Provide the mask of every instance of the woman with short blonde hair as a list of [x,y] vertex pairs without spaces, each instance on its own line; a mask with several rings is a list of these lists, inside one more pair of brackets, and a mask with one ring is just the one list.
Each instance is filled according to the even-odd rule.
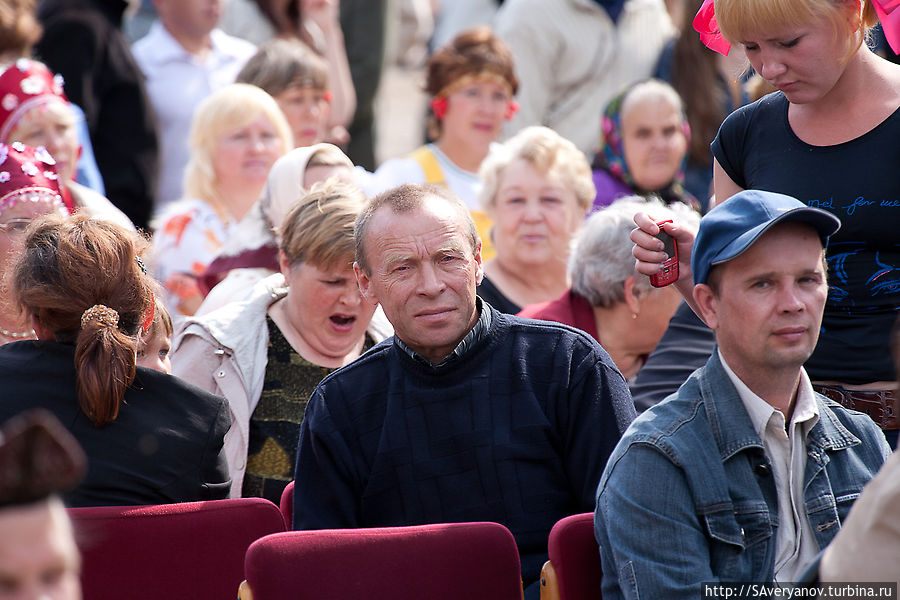
[[202,388],[229,399],[234,423],[226,444],[233,483],[232,496],[262,496],[277,502],[285,486],[292,480],[299,430],[307,400],[320,380],[330,372],[353,361],[366,350],[392,333],[384,319],[373,320],[374,306],[362,299],[352,268],[355,247],[353,225],[366,200],[364,194],[352,184],[332,179],[315,185],[303,198],[291,205],[279,228],[279,273],[260,281],[243,301],[230,303],[212,312],[187,319],[173,345],[173,373]]
[[286,215],[294,204],[301,201],[314,184],[323,182],[331,178],[347,182],[353,181],[355,172],[352,162],[338,147],[327,143],[318,143],[311,146],[296,148],[277,160],[270,170],[259,201],[242,221],[218,255],[207,267],[198,282],[205,299],[195,314],[200,315],[211,312],[229,302],[243,299],[254,285],[266,277],[279,271],[277,233]]

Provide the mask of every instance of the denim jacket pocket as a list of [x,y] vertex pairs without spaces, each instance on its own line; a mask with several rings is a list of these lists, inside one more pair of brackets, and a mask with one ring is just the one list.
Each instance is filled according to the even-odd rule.
[[810,523],[816,536],[816,540],[819,546],[823,547],[831,541],[847,518],[854,502],[860,496],[860,491],[850,489],[843,493],[839,492],[835,495],[824,493],[812,501],[807,501],[807,512]]
[[702,515],[711,539],[710,548],[710,561],[714,572],[733,580],[758,581],[767,576],[771,562],[768,555],[772,550],[772,545],[768,542],[773,538],[774,526],[767,504],[764,503],[738,506],[726,505],[719,510]]
[[854,491],[840,494],[835,497],[835,504],[841,524],[845,522],[853,505],[860,495],[861,491]]

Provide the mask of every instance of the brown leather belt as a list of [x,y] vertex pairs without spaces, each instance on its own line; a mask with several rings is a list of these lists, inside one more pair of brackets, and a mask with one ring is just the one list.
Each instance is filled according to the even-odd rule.
[[828,385],[812,384],[815,391],[839,403],[847,408],[868,414],[879,427],[884,430],[900,430],[900,400],[894,390],[850,390],[834,385]]

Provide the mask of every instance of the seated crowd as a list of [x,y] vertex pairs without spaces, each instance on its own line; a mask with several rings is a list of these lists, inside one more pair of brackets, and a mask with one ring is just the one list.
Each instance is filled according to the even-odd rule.
[[[0,204],[0,483],[0,556],[0,585],[39,588],[48,579],[13,547],[55,539],[59,598],[78,598],[78,554],[65,508],[162,504],[244,497],[290,498],[293,530],[348,529],[479,521],[502,523],[516,539],[525,599],[539,598],[551,527],[567,516],[593,512],[606,598],[696,598],[703,584],[737,581],[784,585],[819,576],[825,581],[888,572],[859,558],[869,541],[896,558],[900,534],[883,523],[900,494],[886,475],[900,467],[890,456],[900,428],[900,406],[891,334],[900,306],[900,252],[896,243],[900,110],[900,69],[868,46],[865,33],[881,19],[887,42],[900,51],[900,22],[891,23],[882,0],[707,1],[666,3],[697,13],[693,20],[641,0],[590,3],[590,8],[623,33],[618,53],[633,52],[635,21],[655,22],[653,48],[669,43],[655,72],[647,60],[611,65],[605,105],[594,108],[592,155],[547,125],[562,120],[555,105],[532,124],[517,116],[519,94],[536,109],[535,56],[517,55],[490,26],[469,27],[432,52],[424,67],[429,106],[427,144],[368,170],[352,159],[353,115],[372,108],[354,89],[335,2],[295,2],[298,16],[272,7],[256,16],[269,37],[258,46],[217,29],[218,16],[179,8],[196,0],[153,0],[160,19],[133,49],[157,120],[162,166],[142,208],[118,195],[124,174],[106,175],[109,153],[92,105],[78,80],[70,97],[55,68],[30,56],[40,32],[33,0],[15,0],[16,19],[0,22]],[[739,43],[756,78],[777,90],[725,117],[706,155],[690,142],[699,109],[653,72],[683,77],[683,52],[701,52],[717,87],[733,88],[724,105],[752,95],[739,72],[726,82],[723,58]],[[527,18],[529,1],[508,0],[497,15],[497,32]],[[710,193],[697,198],[684,185],[688,160]],[[516,61],[527,62],[528,85],[520,90]],[[704,46],[677,42],[698,32]],[[675,33],[670,20],[697,28]],[[140,171],[156,170],[156,155]]]

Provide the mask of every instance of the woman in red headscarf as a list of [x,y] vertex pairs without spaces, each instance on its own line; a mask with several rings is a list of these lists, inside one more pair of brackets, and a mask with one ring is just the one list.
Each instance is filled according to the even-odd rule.
[[14,341],[34,338],[35,334],[26,316],[19,308],[13,297],[11,276],[14,264],[22,253],[24,241],[24,232],[34,218],[51,213],[68,214],[62,201],[54,161],[45,150],[37,150],[15,142],[10,146],[0,143],[0,345]]
[[0,70],[0,142],[5,143],[21,142],[29,146],[46,148],[56,163],[56,172],[60,179],[60,192],[66,205],[70,212],[81,212],[89,216],[110,221],[130,229],[135,228],[127,216],[103,196],[75,181],[78,160],[81,150],[76,131],[77,118],[63,91],[62,78],[52,74],[43,63],[22,58]]

